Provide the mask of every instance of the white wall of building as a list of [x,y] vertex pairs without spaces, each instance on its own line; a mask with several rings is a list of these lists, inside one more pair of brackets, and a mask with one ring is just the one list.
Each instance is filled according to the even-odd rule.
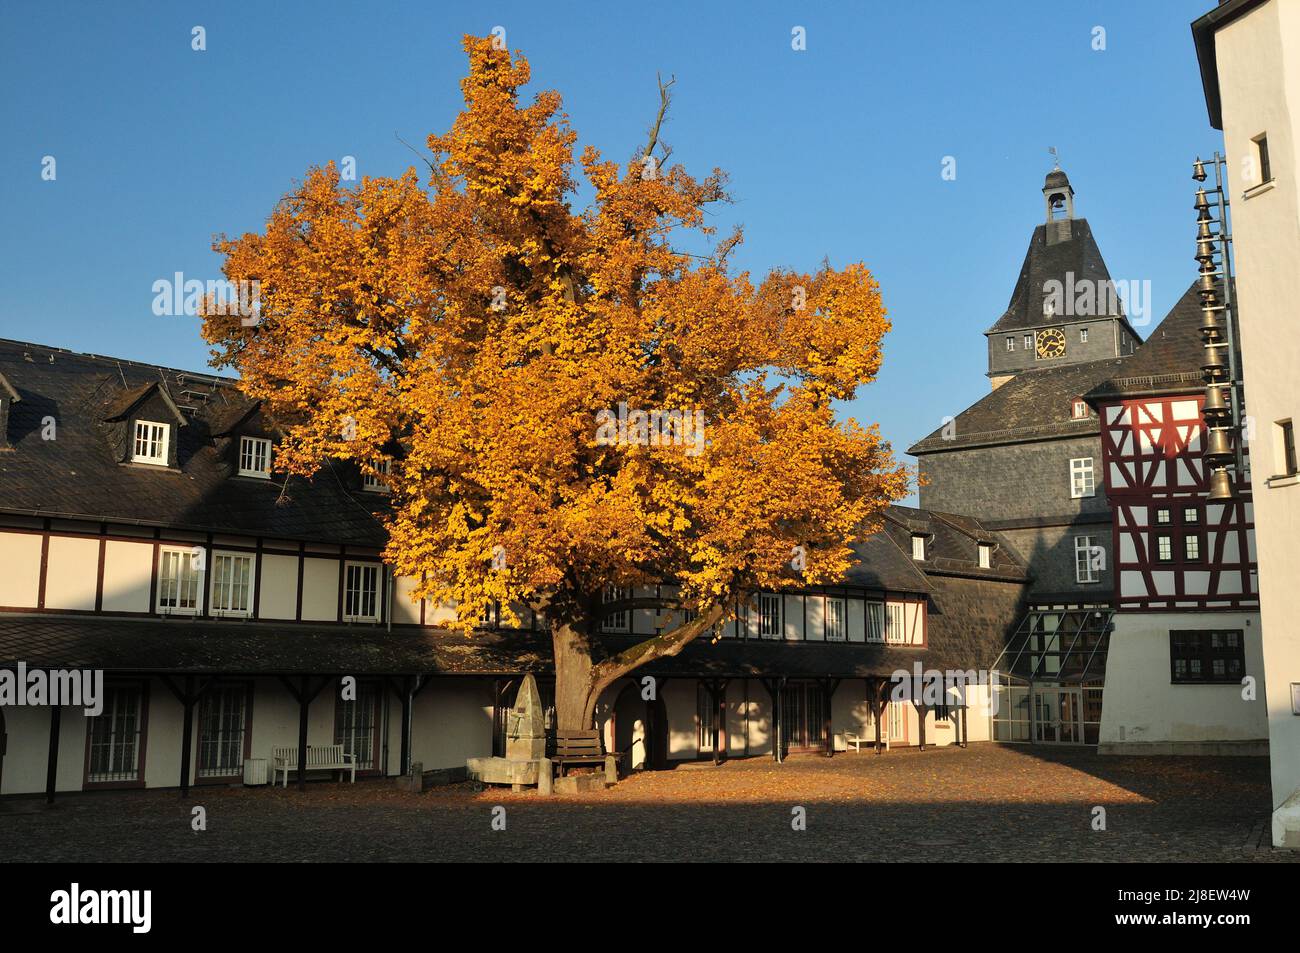
[[[1295,375],[1300,363],[1300,325],[1296,321],[1294,279],[1300,248],[1300,5],[1290,0],[1271,0],[1217,31],[1216,56],[1232,206],[1241,340],[1245,373],[1247,411],[1255,420],[1256,436],[1251,448],[1262,619],[1266,630],[1262,655],[1268,678],[1267,708],[1269,720],[1275,844],[1300,847],[1300,717],[1292,711],[1291,684],[1300,682],[1300,556],[1295,545],[1300,536],[1300,482],[1269,480],[1282,472],[1276,422],[1287,418],[1300,424],[1300,392]],[[1255,137],[1266,133],[1274,180],[1271,188],[1245,179],[1243,160],[1253,156]]]
[[[1268,734],[1260,614],[1252,612],[1185,612],[1181,613],[1119,613],[1115,618],[1107,659],[1099,748],[1102,753],[1266,754]],[[1255,678],[1255,701],[1243,699],[1243,684],[1175,684],[1171,682],[1170,630],[1241,629],[1244,640],[1246,675]]]

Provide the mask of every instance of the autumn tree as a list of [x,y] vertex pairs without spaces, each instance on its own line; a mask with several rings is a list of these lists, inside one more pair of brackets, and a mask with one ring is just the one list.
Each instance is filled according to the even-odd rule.
[[[351,460],[392,487],[385,558],[399,574],[423,580],[415,595],[457,606],[457,627],[470,636],[486,606],[496,602],[506,625],[518,623],[513,606],[531,606],[549,623],[554,650],[560,728],[590,728],[599,693],[619,678],[717,628],[756,590],[834,582],[852,565],[851,543],[877,528],[880,509],[906,492],[908,477],[874,428],[835,419],[831,407],[876,377],[888,324],[876,281],[862,264],[804,274],[776,269],[757,285],[727,265],[741,235],[715,236],[705,211],[728,198],[720,170],[700,179],[667,162],[661,138],[671,83],[663,83],[648,140],[626,165],[610,161],[588,146],[574,166],[575,138],[554,91],[521,103],[529,63],[481,38],[465,38],[470,71],[461,84],[465,106],[446,134],[429,136],[428,176],[369,177],[349,188],[332,165],[311,170],[271,213],[264,231],[216,241],[228,280],[260,282],[260,320],[207,314],[203,330],[219,366],[231,366],[286,431],[276,468],[289,473],[312,474],[327,458]],[[674,611],[677,624],[630,648],[607,651],[598,636],[607,614],[645,607]],[[671,600],[607,596],[662,581],[679,587]],[[593,195],[587,208],[575,208],[578,170]]]

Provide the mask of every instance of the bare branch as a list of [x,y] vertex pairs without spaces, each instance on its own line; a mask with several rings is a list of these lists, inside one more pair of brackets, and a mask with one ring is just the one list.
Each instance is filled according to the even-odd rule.
[[670,89],[675,83],[675,76],[670,77],[668,82],[664,83],[660,74],[656,74],[660,98],[660,104],[657,114],[650,131],[647,145],[641,154],[641,158],[650,157],[659,141],[660,131],[671,101]]

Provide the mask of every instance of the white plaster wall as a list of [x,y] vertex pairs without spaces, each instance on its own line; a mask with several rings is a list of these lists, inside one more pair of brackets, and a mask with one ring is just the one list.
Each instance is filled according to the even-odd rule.
[[[1248,410],[1255,419],[1258,437],[1251,445],[1262,620],[1266,631],[1262,653],[1266,672],[1273,801],[1275,809],[1300,792],[1300,716],[1293,714],[1290,684],[1300,682],[1300,557],[1294,543],[1300,536],[1300,484],[1267,487],[1267,478],[1282,471],[1273,422],[1289,418],[1300,423],[1300,390],[1295,383],[1295,368],[1300,365],[1300,327],[1296,324],[1293,283],[1300,245],[1300,5],[1287,0],[1271,0],[1218,32],[1215,44],[1232,203],[1240,326]],[[1267,133],[1275,187],[1250,198],[1243,197],[1242,159],[1253,152],[1252,138]],[[1274,843],[1282,843],[1275,824]],[[1300,843],[1300,829],[1291,834]]]
[[339,560],[335,559],[304,558],[302,610],[302,620],[307,621],[335,621],[338,617]]
[[[1268,730],[1265,704],[1260,616],[1256,613],[1220,613],[1192,612],[1184,613],[1117,613],[1108,651],[1099,741],[1102,745],[1140,743],[1239,741],[1257,741],[1267,737]],[[1237,629],[1244,631],[1246,674],[1257,678],[1257,701],[1243,701],[1241,685],[1201,685],[1171,684],[1169,633],[1171,629],[1205,629],[1210,628]]]
[[51,536],[49,543],[45,599],[46,608],[94,610],[95,606],[98,563],[99,541],[94,538]]
[[0,566],[3,570],[0,574],[0,605],[15,607],[36,607],[38,599],[42,537],[38,535],[2,532],[0,536]]
[[[438,678],[416,697],[413,713],[414,722],[412,760],[422,762],[425,770],[452,767],[464,767],[467,758],[491,756],[492,750],[492,723],[493,703],[491,678]],[[394,717],[398,718],[401,713],[394,711]]]
[[662,688],[662,695],[668,714],[668,756],[670,760],[695,759],[699,753],[697,745],[697,682],[692,679],[673,679]]
[[137,543],[109,539],[106,543],[102,606],[104,611],[148,612],[152,610],[150,603],[150,588],[153,564],[153,543]]
[[259,618],[275,620],[291,620],[296,618],[298,557],[278,554],[263,554],[261,568],[261,587],[259,599]]
[[396,585],[392,600],[392,616],[394,624],[418,624],[420,620],[420,601],[411,599],[411,595],[419,584],[419,580],[413,577],[398,576],[395,580]]

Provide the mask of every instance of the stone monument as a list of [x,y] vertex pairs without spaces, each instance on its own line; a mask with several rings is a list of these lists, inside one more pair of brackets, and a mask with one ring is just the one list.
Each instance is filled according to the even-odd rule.
[[524,785],[537,785],[540,793],[551,794],[552,780],[552,764],[545,756],[546,745],[544,712],[535,678],[532,674],[527,674],[506,717],[506,757],[471,758],[467,760],[467,772],[470,779],[486,784],[510,784],[513,790],[521,790]]

